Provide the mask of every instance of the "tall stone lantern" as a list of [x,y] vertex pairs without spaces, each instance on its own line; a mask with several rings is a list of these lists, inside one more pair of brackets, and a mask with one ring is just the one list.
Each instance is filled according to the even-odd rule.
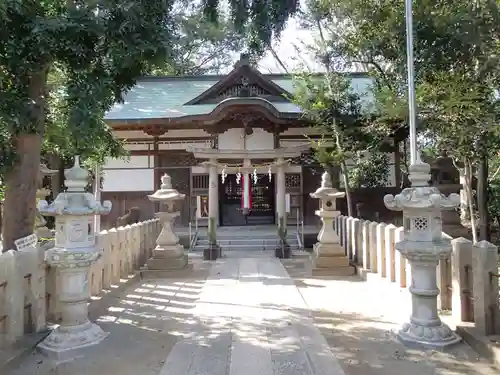
[[430,179],[430,166],[418,160],[409,167],[409,177],[412,186],[404,190],[396,196],[388,195],[384,196],[384,203],[390,209],[396,211],[403,211],[404,229],[404,239],[396,244],[396,248],[409,262],[411,269],[411,285],[409,289],[412,296],[412,312],[409,322],[404,324],[398,333],[399,339],[406,344],[434,348],[443,348],[456,343],[462,339],[440,320],[437,308],[437,298],[440,292],[437,286],[437,267],[440,260],[448,256],[452,249],[450,241],[445,239],[442,234],[442,228],[441,211],[446,210],[451,210],[457,207],[459,203],[459,195],[451,194],[447,198],[435,187],[431,187],[427,184]]
[[336,208],[336,199],[343,198],[345,194],[332,187],[331,179],[329,173],[325,171],[322,176],[321,186],[314,193],[310,193],[310,197],[319,199],[320,203],[320,208],[314,213],[321,218],[322,223],[322,227],[317,237],[318,241],[313,248],[313,273],[324,271],[332,275],[352,275],[355,271],[350,265],[344,250],[340,244],[339,238],[333,227],[333,220],[341,214]]
[[46,216],[55,216],[55,226],[56,230],[55,247],[46,251],[45,260],[51,267],[55,267],[59,271],[57,285],[62,317],[61,323],[38,347],[44,354],[57,360],[68,360],[79,355],[82,349],[97,344],[103,340],[107,335],[99,326],[89,321],[88,316],[88,301],[90,297],[88,281],[88,275],[90,267],[102,254],[100,250],[96,249],[96,234],[94,228],[94,216],[108,214],[111,209],[111,202],[105,201],[103,205],[95,200],[93,195],[85,191],[88,181],[88,171],[80,167],[77,155],[73,167],[65,171],[65,184],[68,191],[60,193],[50,205],[45,201],[40,201],[39,206],[40,213]]
[[[40,164],[38,180],[39,186],[36,192],[36,197],[38,201],[44,200],[46,196],[50,194],[50,190],[42,187],[42,183],[43,177],[55,175],[59,171],[50,169],[44,164]],[[38,209],[35,219],[35,231],[38,238],[47,238],[52,236],[51,232],[46,226],[47,222],[42,215]]]
[[185,268],[188,262],[188,258],[184,251],[184,247],[179,244],[179,239],[174,232],[172,227],[175,219],[180,216],[180,211],[174,211],[174,204],[180,200],[185,199],[185,194],[181,194],[177,190],[172,188],[171,177],[166,174],[161,177],[161,188],[153,194],[148,196],[149,200],[160,202],[160,210],[164,207],[166,211],[160,211],[154,215],[159,218],[162,225],[162,229],[156,241],[157,246],[153,251],[153,255],[147,262],[147,269],[154,271],[168,270]]

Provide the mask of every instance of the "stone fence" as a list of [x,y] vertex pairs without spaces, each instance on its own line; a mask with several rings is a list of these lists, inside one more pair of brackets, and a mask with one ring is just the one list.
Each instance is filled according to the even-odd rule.
[[[438,309],[451,311],[455,323],[466,322],[474,322],[475,327],[486,335],[500,334],[500,322],[498,264],[499,258],[497,246],[485,241],[474,244],[463,237],[451,240],[453,249],[451,256],[441,260],[438,267],[437,282],[441,293],[438,299]],[[411,284],[410,268],[406,260],[395,247],[395,243],[402,240],[404,233],[403,228],[390,224],[375,222],[344,216],[338,216],[334,222],[334,226],[340,238],[340,243],[344,248],[350,260],[356,267],[358,274],[366,280],[375,279],[385,280],[400,288],[408,288]],[[444,238],[452,239],[447,235],[443,233]]]
[[[16,241],[17,251],[10,250],[0,255],[0,347],[14,343],[25,334],[43,330],[49,322],[57,323],[60,319],[58,301],[59,279],[58,270],[47,265],[44,260],[44,252],[52,247],[55,243],[38,244],[35,234]],[[146,263],[152,252],[161,228],[158,219],[153,219],[101,232],[97,236],[98,247],[102,249],[102,254],[98,261],[91,266],[88,276],[88,285],[91,296],[98,296],[104,290],[116,287],[130,279],[132,274]]]

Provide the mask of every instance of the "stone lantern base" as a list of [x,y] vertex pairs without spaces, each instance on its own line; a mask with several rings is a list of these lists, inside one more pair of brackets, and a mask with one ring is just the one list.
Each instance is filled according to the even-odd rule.
[[316,215],[322,218],[323,223],[323,227],[318,236],[318,242],[313,246],[312,263],[312,275],[319,275],[342,276],[349,276],[355,274],[355,268],[351,266],[343,248],[340,244],[340,239],[333,229],[333,220],[338,214],[338,212],[334,212],[316,211]]
[[58,362],[66,362],[83,356],[86,349],[98,344],[108,336],[108,333],[103,331],[99,326],[89,321],[78,326],[64,327],[57,327],[37,348],[41,353],[49,358]]
[[88,278],[89,266],[100,258],[100,253],[91,251],[70,251],[63,249],[54,248],[46,251],[46,261],[50,265],[59,269],[59,279],[57,286],[57,292],[60,304],[62,317],[61,324],[42,342],[38,345],[38,349],[45,355],[51,359],[64,362],[83,355],[83,349],[96,345],[109,336],[99,326],[89,321],[88,316],[89,289]]
[[188,256],[184,252],[184,247],[178,243],[177,245],[167,246],[163,246],[155,248],[151,258],[147,260],[147,269],[152,271],[165,270],[174,270],[186,268],[188,264]]
[[339,244],[331,244],[317,243],[313,246],[312,265],[312,274],[315,275],[349,276],[354,275],[356,270],[351,266],[342,246]]

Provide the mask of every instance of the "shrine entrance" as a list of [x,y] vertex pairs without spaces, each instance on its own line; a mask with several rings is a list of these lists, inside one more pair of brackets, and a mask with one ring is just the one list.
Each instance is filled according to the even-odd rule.
[[224,184],[219,183],[219,217],[221,226],[265,225],[275,224],[275,185],[273,180],[269,181],[269,176],[266,174],[258,174],[257,183],[252,182],[251,188],[252,202],[252,209],[250,215],[246,217],[242,215],[242,201],[243,185],[237,183],[235,174],[231,174],[226,177]]

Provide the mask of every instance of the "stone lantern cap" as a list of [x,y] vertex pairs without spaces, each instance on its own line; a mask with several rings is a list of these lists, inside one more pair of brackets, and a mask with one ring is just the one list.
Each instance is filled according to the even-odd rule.
[[436,187],[432,187],[427,184],[430,179],[430,168],[429,164],[420,162],[409,167],[409,176],[412,186],[403,190],[400,194],[394,196],[389,194],[384,197],[384,203],[389,210],[400,211],[415,209],[426,210],[432,209],[443,210],[451,210],[457,208],[460,202],[460,198],[458,194],[451,194],[447,197],[442,194]]
[[160,189],[153,194],[147,197],[152,201],[167,201],[180,200],[185,198],[185,194],[180,194],[177,190],[172,188],[171,178],[168,174],[164,174],[161,179],[162,183]]
[[65,185],[68,191],[60,193],[54,201],[50,204],[44,200],[39,201],[39,211],[42,215],[47,216],[69,215],[84,216],[107,214],[110,212],[112,205],[110,201],[104,201],[102,205],[95,198],[92,194],[84,191],[88,184],[88,171],[80,166],[79,160],[79,156],[75,156],[74,166],[65,171]]
[[345,192],[340,192],[335,188],[332,187],[331,179],[329,173],[325,171],[322,176],[321,186],[314,192],[309,194],[312,198],[323,199],[332,198],[336,199],[345,197]]

